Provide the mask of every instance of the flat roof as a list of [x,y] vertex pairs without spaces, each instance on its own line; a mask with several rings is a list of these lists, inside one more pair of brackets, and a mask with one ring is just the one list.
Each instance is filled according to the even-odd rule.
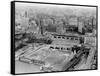
[[60,36],[71,37],[78,37],[80,36],[70,35],[63,35],[55,34],[51,34],[55,36]]

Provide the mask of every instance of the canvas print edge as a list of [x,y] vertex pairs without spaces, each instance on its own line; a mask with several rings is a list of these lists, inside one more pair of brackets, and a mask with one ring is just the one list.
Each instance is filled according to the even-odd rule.
[[[15,43],[14,43],[14,32],[16,31],[14,30],[15,27],[13,26],[15,24],[15,21],[14,20],[15,20],[15,16],[14,15],[15,15],[15,11],[14,10],[15,10],[15,2],[22,2],[22,3],[24,2],[27,3],[27,1],[13,1],[11,2],[11,50],[13,50],[11,51],[11,74],[15,74],[15,52],[14,52],[14,48],[15,46],[14,45]],[[69,5],[69,4],[60,4],[60,3],[28,2],[28,3],[40,3],[40,4],[55,4],[56,5],[57,4],[57,5]],[[78,5],[78,6],[85,6],[88,7],[89,6],[89,7],[96,7],[96,17],[98,19],[98,6],[92,6],[92,5]],[[98,50],[98,22],[97,22],[98,20],[96,22],[97,23],[97,36],[96,37],[97,37],[96,41],[97,40],[97,43],[96,43],[97,46],[96,47],[97,47],[97,50]],[[35,74],[35,73],[19,73],[19,74]],[[70,5],[77,6],[77,4],[70,4]],[[84,71],[84,70],[74,70],[74,71]],[[52,72],[43,72],[43,73],[52,73]],[[86,70],[92,70],[92,69],[86,69]],[[42,72],[37,72],[37,73],[42,73]],[[67,72],[67,71],[64,71],[64,72]],[[97,67],[98,68],[98,66]],[[97,52],[98,52],[98,51]],[[98,61],[98,60],[97,60]],[[98,62],[97,62],[98,63]],[[96,70],[96,69],[95,69]],[[57,72],[57,71],[56,71]],[[62,72],[62,71],[61,72]],[[16,75],[17,75],[17,74]]]

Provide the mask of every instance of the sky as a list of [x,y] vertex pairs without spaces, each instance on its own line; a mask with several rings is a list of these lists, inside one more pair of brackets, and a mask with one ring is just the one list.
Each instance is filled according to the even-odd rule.
[[44,4],[32,3],[28,3],[16,2],[15,4],[15,8],[16,8],[20,10],[30,10],[30,9],[36,12],[39,12],[51,14],[71,14],[80,15],[85,13],[86,15],[93,14],[95,15],[96,13],[96,8],[94,7],[90,7],[78,6],[64,5],[55,5],[51,4],[53,5],[49,4]]

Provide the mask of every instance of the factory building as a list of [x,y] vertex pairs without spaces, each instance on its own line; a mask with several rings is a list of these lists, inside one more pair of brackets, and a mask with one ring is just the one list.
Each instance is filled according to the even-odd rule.
[[71,50],[72,46],[72,45],[63,46],[61,45],[50,45],[49,47],[50,49],[61,50]]
[[79,49],[80,45],[73,45],[69,44],[71,45],[49,45],[49,49],[56,50],[61,51],[59,52],[70,53],[71,55],[72,51],[75,55],[80,49],[80,47]]
[[52,39],[54,44],[62,44],[60,45],[65,44],[65,45],[68,44],[80,44],[80,37],[76,36],[72,36],[68,35],[69,36],[65,35],[52,34],[51,39]]

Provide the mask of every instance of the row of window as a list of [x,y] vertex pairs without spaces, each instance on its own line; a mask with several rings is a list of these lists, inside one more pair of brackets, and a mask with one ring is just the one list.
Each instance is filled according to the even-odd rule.
[[52,47],[52,46],[49,48],[53,49],[64,50],[71,50],[71,48],[67,48],[61,47]]
[[72,37],[68,37],[58,36],[54,36],[54,38],[62,39],[66,39],[75,40],[79,40],[79,38]]

